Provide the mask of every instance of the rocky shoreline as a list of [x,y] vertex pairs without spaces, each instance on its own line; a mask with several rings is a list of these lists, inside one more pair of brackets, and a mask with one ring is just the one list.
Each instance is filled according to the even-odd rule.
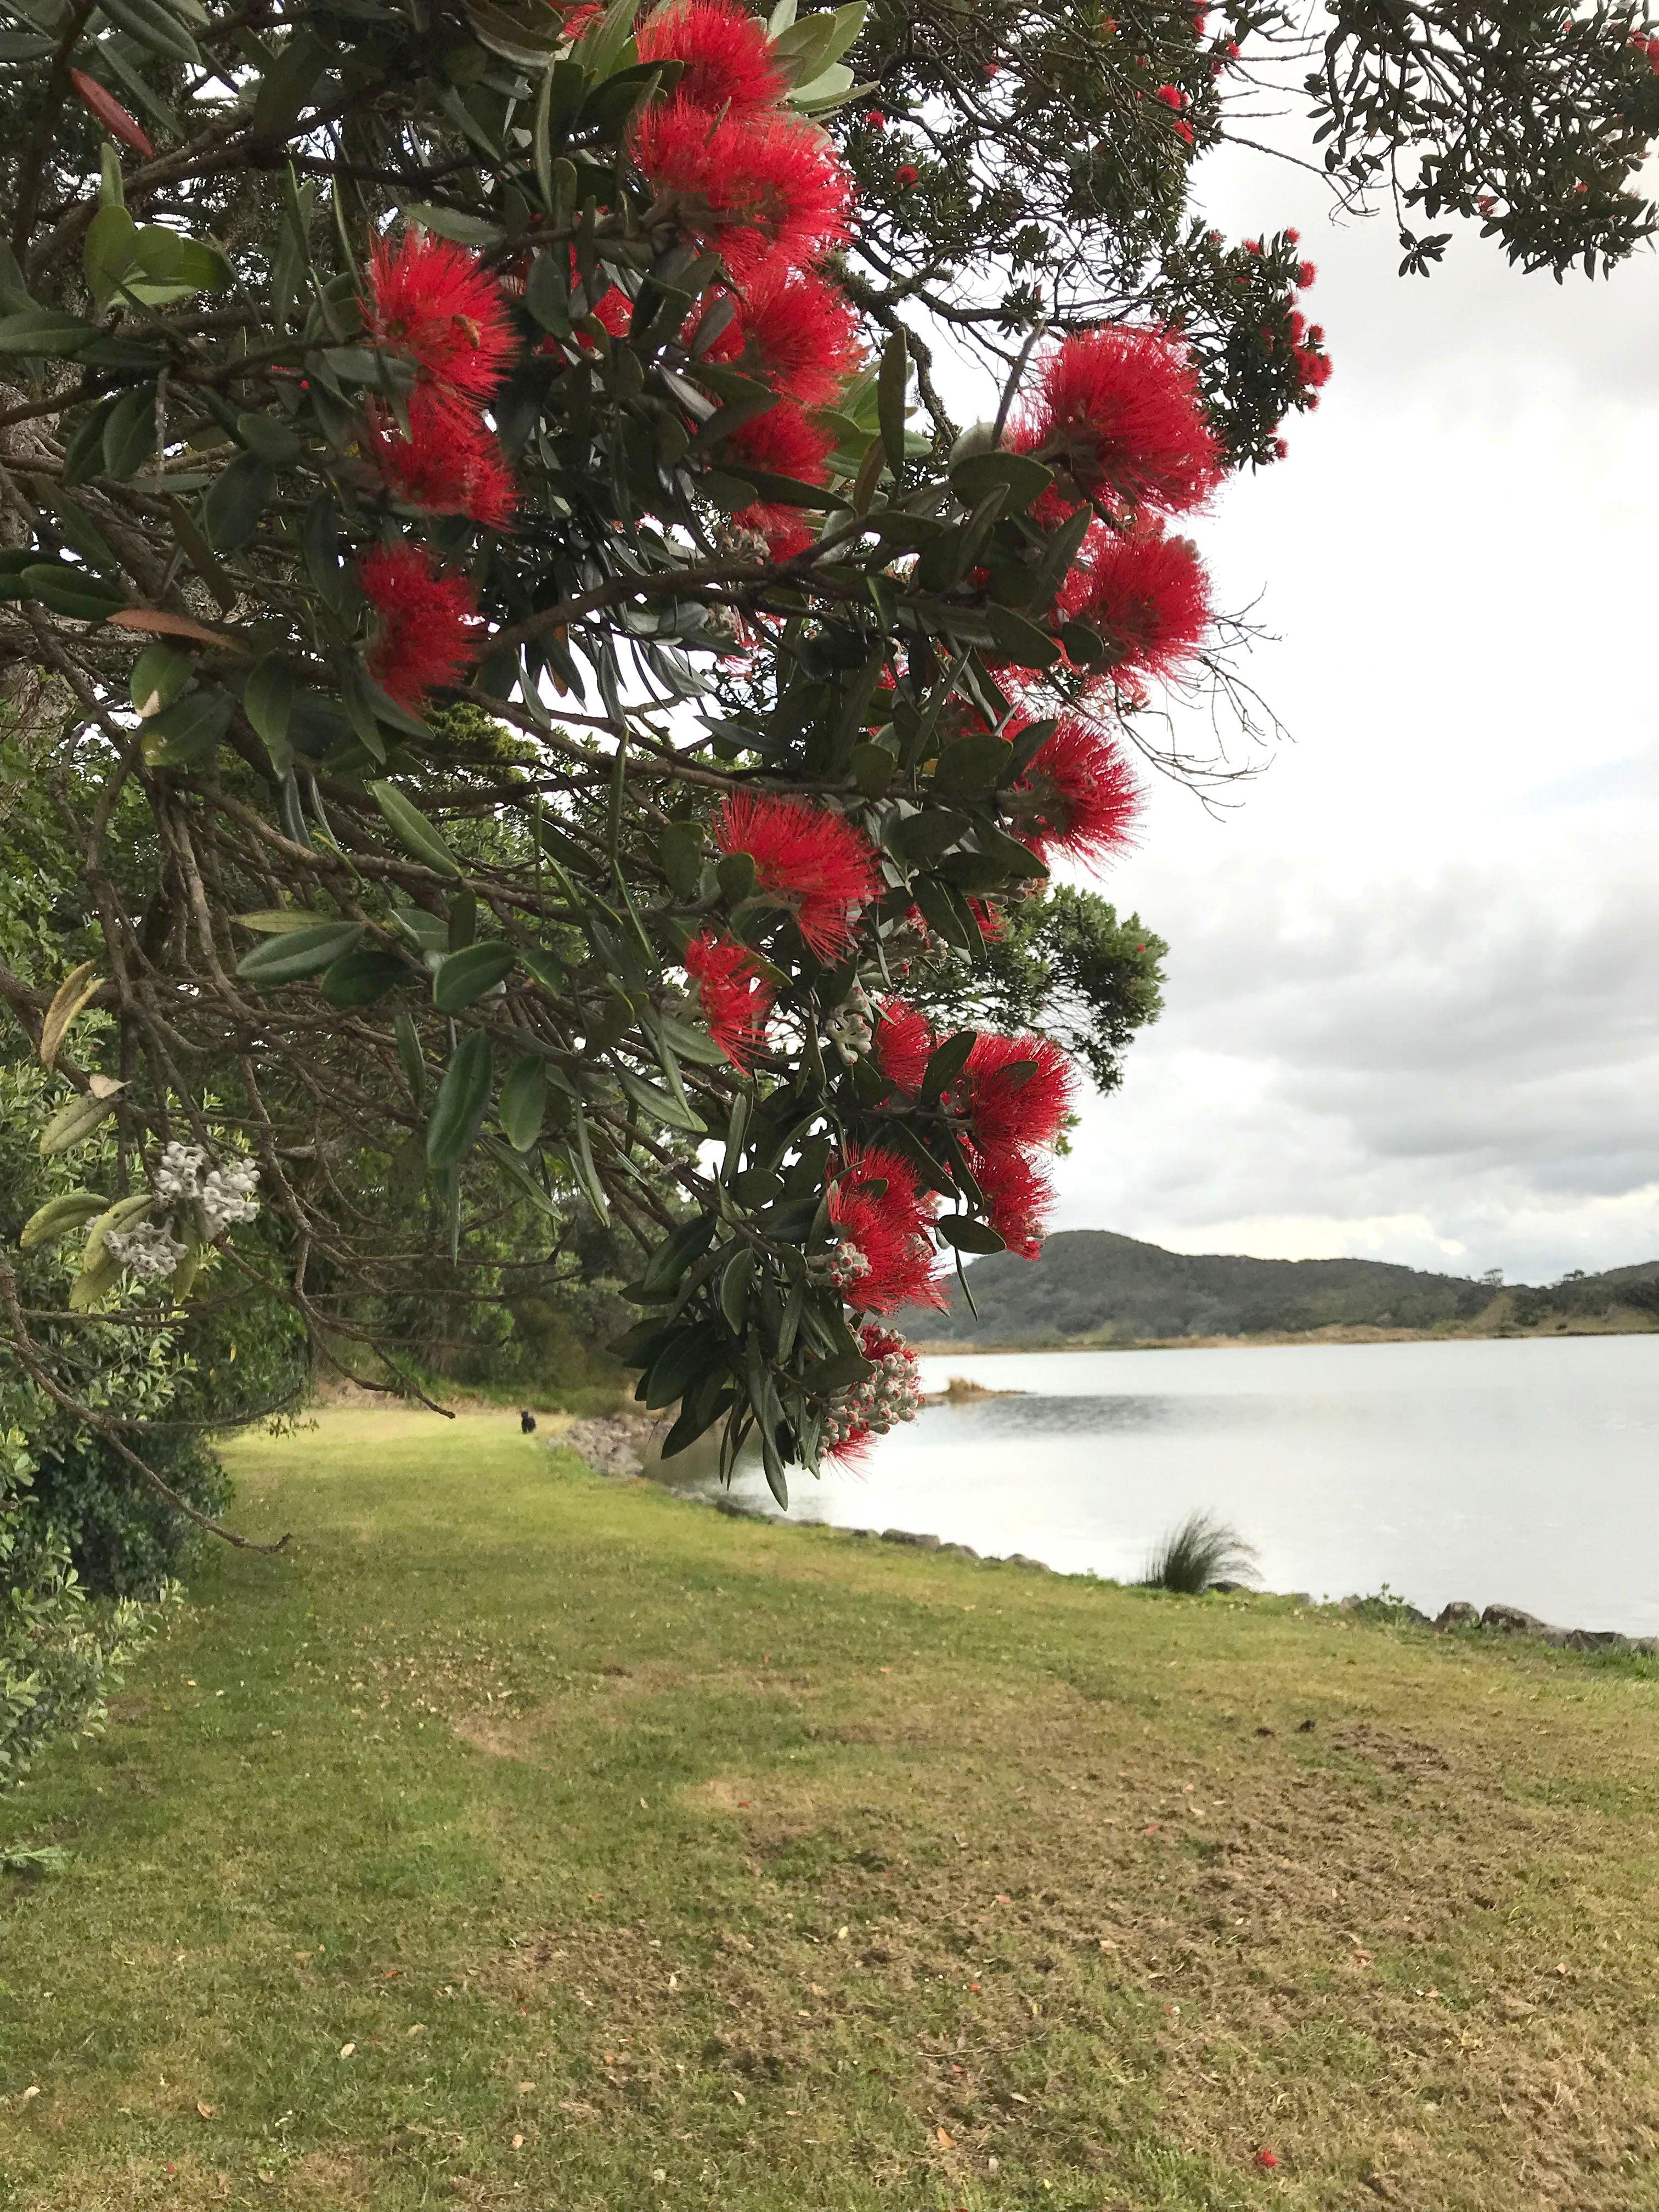
[[[1407,1602],[1390,1596],[1367,1598],[1353,1593],[1341,1600],[1337,1609],[1443,1634],[1470,1631],[1529,1639],[1553,1649],[1583,1653],[1621,1652],[1640,1656],[1659,1656],[1659,1636],[1632,1637],[1616,1631],[1559,1627],[1517,1607],[1492,1603],[1481,1609],[1465,1601],[1453,1601],[1434,1618]],[[640,1475],[662,1425],[660,1418],[623,1414],[576,1420],[546,1441],[551,1448],[569,1449],[600,1475],[623,1479]],[[888,1542],[962,1559],[1058,1575],[1063,1572],[1025,1554],[990,1555],[933,1534],[895,1528],[836,1528],[833,1532],[846,1538]],[[689,1502],[706,1504],[729,1517],[775,1522],[781,1518],[722,1494],[710,1498],[681,1492]],[[1316,1603],[1309,1592],[1255,1592],[1246,1585],[1230,1583],[1216,1585],[1218,1595],[1281,1596],[1312,1610]],[[960,1395],[981,1395],[970,1386]]]

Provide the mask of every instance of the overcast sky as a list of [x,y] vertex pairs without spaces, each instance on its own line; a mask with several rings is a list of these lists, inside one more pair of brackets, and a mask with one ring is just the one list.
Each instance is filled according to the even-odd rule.
[[1273,633],[1247,668],[1293,736],[1220,822],[1177,788],[1154,791],[1140,849],[1099,887],[1170,942],[1165,1016],[1132,1048],[1124,1091],[1087,1105],[1072,1158],[1060,1164],[1058,1227],[1106,1226],[1182,1249],[1293,1257],[1355,1254],[1533,1281],[1659,1255],[1659,260],[1645,255],[1606,283],[1519,276],[1473,235],[1430,280],[1397,278],[1395,228],[1385,218],[1334,227],[1317,182],[1266,157],[1230,152],[1202,173],[1205,210],[1231,237],[1296,224],[1321,273],[1309,302],[1336,361],[1318,413],[1292,420],[1289,462],[1234,485],[1198,526],[1224,607],[1247,607]]

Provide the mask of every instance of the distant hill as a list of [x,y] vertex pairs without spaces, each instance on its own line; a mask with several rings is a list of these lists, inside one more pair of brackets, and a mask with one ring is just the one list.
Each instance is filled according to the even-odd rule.
[[977,1320],[959,1286],[946,1314],[910,1308],[898,1322],[917,1340],[1042,1345],[1086,1339],[1104,1342],[1309,1332],[1338,1327],[1418,1330],[1454,1328],[1489,1319],[1493,1326],[1547,1327],[1554,1317],[1585,1320],[1631,1306],[1659,1315],[1659,1260],[1545,1289],[1518,1286],[1498,1292],[1491,1283],[1364,1259],[1287,1261],[1176,1253],[1106,1231],[1076,1231],[1052,1235],[1035,1263],[1000,1254],[975,1262],[969,1272]]

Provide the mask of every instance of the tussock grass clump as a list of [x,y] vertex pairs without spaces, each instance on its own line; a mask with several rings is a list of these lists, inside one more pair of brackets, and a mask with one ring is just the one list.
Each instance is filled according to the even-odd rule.
[[1231,1527],[1208,1512],[1194,1510],[1166,1537],[1151,1558],[1143,1586],[1199,1595],[1221,1582],[1239,1583],[1256,1580],[1256,1553]]

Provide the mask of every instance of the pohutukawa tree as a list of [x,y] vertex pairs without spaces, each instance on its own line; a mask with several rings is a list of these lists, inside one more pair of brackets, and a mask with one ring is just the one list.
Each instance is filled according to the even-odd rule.
[[[63,1094],[40,1144],[64,1156],[94,1139],[108,1171],[43,1206],[23,1241],[62,1251],[67,1293],[50,1314],[0,1272],[12,1352],[60,1406],[79,1402],[38,1326],[162,1323],[262,1267],[335,1350],[514,1206],[561,1221],[579,1204],[637,1240],[641,1397],[678,1411],[668,1449],[719,1426],[725,1466],[752,1434],[780,1498],[787,1467],[854,1451],[915,1406],[915,1364],[888,1317],[943,1294],[952,1254],[1037,1250],[1074,1077],[1055,1036],[962,1017],[1020,997],[1049,866],[1104,865],[1133,833],[1138,732],[1164,686],[1211,680],[1216,611],[1186,524],[1235,467],[1269,463],[1330,370],[1296,234],[1230,245],[1187,214],[1188,164],[1220,136],[1242,51],[1295,52],[1294,26],[1255,0],[1208,14],[882,0],[762,19],[738,0],[221,7],[194,0],[8,0],[0,53],[8,249],[0,250],[0,659],[10,714],[85,892],[60,975],[0,975],[0,990]],[[1362,191],[1394,161],[1401,207],[1480,214],[1517,259],[1609,264],[1652,228],[1628,181],[1659,114],[1647,29],[1607,4],[1575,16],[1338,9],[1313,86],[1339,186]],[[1109,1058],[1157,1000],[1148,971],[1075,905],[1048,908]],[[930,374],[940,327],[981,343],[991,366],[983,422],[958,433]]]

